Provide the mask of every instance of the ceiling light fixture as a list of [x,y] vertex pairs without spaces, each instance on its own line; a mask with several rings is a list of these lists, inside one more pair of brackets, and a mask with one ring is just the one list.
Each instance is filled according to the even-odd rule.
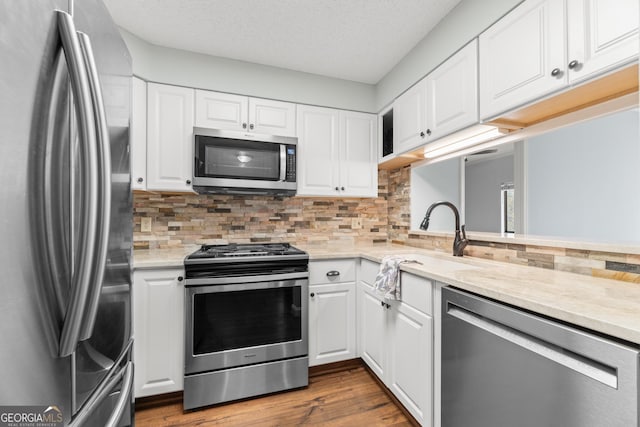
[[508,132],[507,130],[485,125],[477,125],[459,133],[443,138],[435,143],[429,144],[424,148],[423,154],[425,158],[432,159],[459,151],[466,149],[502,136]]

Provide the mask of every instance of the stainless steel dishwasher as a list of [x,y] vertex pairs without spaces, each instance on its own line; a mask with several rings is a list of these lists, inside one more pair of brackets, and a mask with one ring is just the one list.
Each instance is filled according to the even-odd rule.
[[638,403],[639,347],[623,343],[468,293],[451,288],[442,289],[442,427],[637,427],[639,422]]

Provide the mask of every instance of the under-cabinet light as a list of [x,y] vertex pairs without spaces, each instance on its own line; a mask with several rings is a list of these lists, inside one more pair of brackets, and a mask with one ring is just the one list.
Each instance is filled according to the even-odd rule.
[[456,134],[445,138],[432,144],[427,145],[424,149],[424,157],[431,159],[445,155],[468,148],[481,143],[486,142],[499,137],[507,133],[507,131],[503,129],[485,125],[478,125],[469,129],[470,133],[463,131],[463,134]]

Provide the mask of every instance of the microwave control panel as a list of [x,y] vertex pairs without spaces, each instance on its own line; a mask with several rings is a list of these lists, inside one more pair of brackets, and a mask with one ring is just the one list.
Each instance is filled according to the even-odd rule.
[[288,145],[286,148],[286,175],[285,180],[288,182],[296,182],[296,147],[292,145]]

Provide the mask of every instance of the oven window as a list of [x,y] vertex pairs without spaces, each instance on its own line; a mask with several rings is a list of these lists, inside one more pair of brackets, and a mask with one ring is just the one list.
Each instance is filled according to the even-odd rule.
[[302,331],[301,310],[301,287],[276,288],[199,294],[194,295],[193,317],[193,354],[196,355],[254,346],[300,340]]
[[218,178],[249,179],[278,181],[280,174],[280,144],[255,141],[244,141],[231,139],[197,136],[197,148],[198,152],[197,172],[196,176]]

